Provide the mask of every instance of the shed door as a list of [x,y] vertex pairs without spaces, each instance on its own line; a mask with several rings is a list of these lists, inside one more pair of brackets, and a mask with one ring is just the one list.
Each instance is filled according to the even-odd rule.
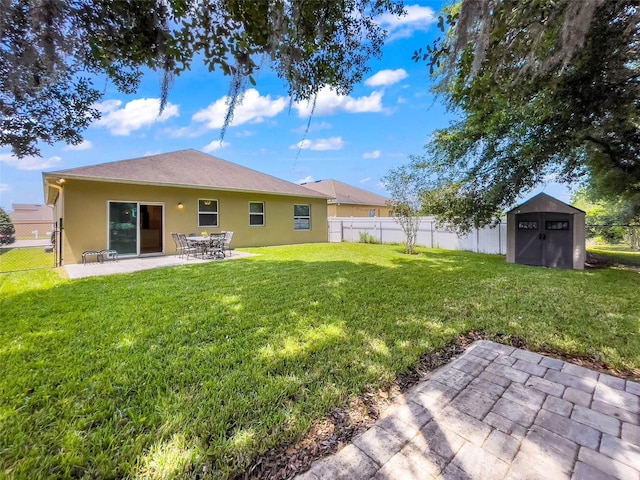
[[573,268],[573,216],[569,214],[551,213],[544,213],[543,250],[543,265],[550,267],[569,268]]
[[536,212],[516,215],[516,251],[515,262],[523,264],[541,266],[567,268],[573,268],[573,216],[569,214]]
[[515,263],[538,266],[543,265],[542,254],[542,221],[540,213],[526,213],[516,215],[516,248]]

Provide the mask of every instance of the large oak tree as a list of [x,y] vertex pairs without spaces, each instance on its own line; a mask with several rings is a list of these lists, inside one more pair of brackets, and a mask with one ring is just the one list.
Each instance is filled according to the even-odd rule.
[[435,131],[424,156],[413,161],[413,168],[424,168],[431,178],[425,199],[427,209],[444,221],[463,229],[490,223],[521,196],[537,185],[552,180],[568,183],[586,181],[604,197],[624,197],[638,208],[640,204],[640,67],[638,54],[640,46],[640,10],[638,0],[464,0],[448,10],[440,25],[446,34],[423,51],[415,52],[414,59],[427,61],[437,80],[435,89],[459,119],[446,128]]
[[61,141],[76,144],[82,141],[81,132],[100,116],[94,105],[103,95],[104,75],[123,93],[134,93],[146,68],[162,72],[161,105],[165,103],[172,78],[192,66],[195,61],[203,61],[210,71],[219,70],[230,77],[230,103],[226,123],[231,120],[234,105],[257,69],[265,64],[274,69],[287,86],[291,101],[312,99],[322,86],[330,85],[340,94],[347,94],[366,72],[369,58],[380,56],[385,31],[373,20],[383,13],[401,14],[403,10],[400,0],[110,0],[0,0],[0,146],[8,146],[16,156],[39,155],[38,144]]

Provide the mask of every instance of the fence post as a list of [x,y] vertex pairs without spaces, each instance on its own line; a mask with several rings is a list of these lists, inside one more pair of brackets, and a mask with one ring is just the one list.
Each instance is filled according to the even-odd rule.
[[431,248],[434,248],[434,223],[432,220],[430,223],[430,228]]

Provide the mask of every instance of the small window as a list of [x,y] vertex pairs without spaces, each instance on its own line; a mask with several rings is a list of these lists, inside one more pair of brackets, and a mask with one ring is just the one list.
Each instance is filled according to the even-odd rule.
[[310,205],[306,205],[296,204],[294,207],[294,230],[310,230]]
[[265,217],[264,202],[249,202],[249,226],[265,226]]
[[546,221],[545,224],[545,229],[548,230],[569,230],[569,221]]
[[518,229],[521,230],[537,230],[538,228],[538,222],[536,221],[519,221],[518,224]]
[[198,227],[218,227],[218,200],[200,199],[198,201]]
[[375,217],[376,211],[375,209],[370,209],[369,212],[369,217]]

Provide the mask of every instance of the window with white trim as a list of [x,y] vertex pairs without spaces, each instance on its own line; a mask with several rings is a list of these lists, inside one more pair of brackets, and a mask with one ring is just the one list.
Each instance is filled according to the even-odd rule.
[[218,201],[211,199],[198,199],[198,227],[218,227]]
[[294,230],[310,230],[310,204],[294,204]]
[[249,226],[265,226],[265,208],[264,202],[249,202]]

